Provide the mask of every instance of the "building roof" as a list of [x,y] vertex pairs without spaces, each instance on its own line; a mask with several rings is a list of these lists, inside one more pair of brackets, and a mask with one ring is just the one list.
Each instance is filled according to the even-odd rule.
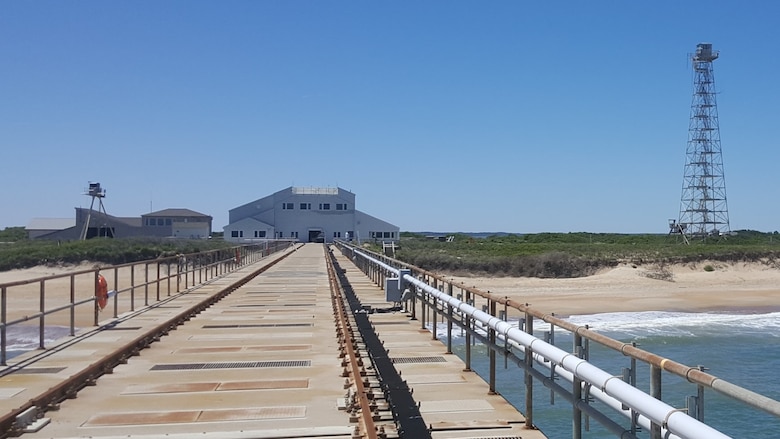
[[76,218],[32,218],[25,228],[27,230],[62,230],[76,226]]
[[170,208],[162,210],[141,215],[142,217],[153,216],[178,217],[203,217],[212,218],[211,216],[200,213],[189,209],[181,208]]

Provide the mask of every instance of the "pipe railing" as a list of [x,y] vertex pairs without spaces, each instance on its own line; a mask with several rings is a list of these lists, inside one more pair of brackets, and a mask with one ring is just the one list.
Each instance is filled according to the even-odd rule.
[[[138,262],[109,266],[100,266],[66,273],[4,283],[0,285],[0,366],[7,366],[9,329],[22,326],[26,322],[38,321],[38,349],[46,349],[46,327],[57,326],[67,326],[69,336],[75,336],[78,327],[99,326],[103,313],[109,312],[114,320],[121,313],[135,311],[137,307],[147,306],[211,281],[291,246],[294,242],[286,240],[270,240],[266,242],[188,254],[183,254]],[[99,307],[97,281],[102,275],[110,288],[105,309]]]
[[[627,408],[621,413],[630,417],[632,424],[631,431],[635,432],[638,424],[649,429],[653,438],[668,437],[728,437],[703,424],[703,388],[710,388],[728,397],[780,417],[780,402],[735,385],[702,371],[700,367],[691,367],[637,348],[634,344],[620,342],[593,331],[586,326],[579,326],[532,308],[526,304],[447,280],[443,277],[388,257],[338,241],[337,245],[378,285],[383,285],[386,278],[399,276],[400,267],[412,271],[402,277],[416,288],[412,301],[421,300],[421,311],[418,317],[416,303],[411,306],[412,318],[420,318],[422,327],[426,328],[427,308],[434,317],[438,314],[448,319],[448,334],[450,334],[452,310],[456,310],[464,319],[457,324],[466,329],[466,368],[470,369],[470,334],[475,322],[482,327],[483,339],[490,342],[490,334],[495,333],[506,342],[515,343],[520,351],[529,353],[528,360],[554,369],[551,375],[566,379],[579,387],[575,392],[603,398],[609,406]],[[692,417],[660,401],[661,371],[684,378],[699,388],[697,404],[690,408]],[[614,350],[631,359],[632,365],[626,378],[617,379],[603,371],[597,372],[590,368],[596,367],[579,357],[587,358],[589,341]],[[555,327],[569,331],[578,342],[580,355],[562,352],[552,344],[532,336],[534,317],[551,325],[545,337],[552,340]],[[650,395],[636,389],[636,360],[648,364],[651,369]],[[521,312],[521,326],[525,323],[526,331],[513,327],[503,319],[509,309]],[[477,297],[487,300],[481,311],[474,307]],[[452,294],[454,287],[462,291],[456,299]],[[528,401],[533,388],[527,388],[527,406],[533,403]],[[540,351],[545,351],[550,357],[539,358]],[[492,372],[489,384],[494,391],[494,380]],[[633,405],[640,400],[643,410]],[[503,305],[504,309],[496,313],[497,305]],[[721,436],[711,436],[701,432],[705,431]],[[573,437],[579,437],[579,431],[573,431]],[[491,371],[496,366],[491,359]],[[589,371],[585,377],[579,372]],[[503,314],[500,320],[496,314]],[[532,413],[525,415],[532,419]]]

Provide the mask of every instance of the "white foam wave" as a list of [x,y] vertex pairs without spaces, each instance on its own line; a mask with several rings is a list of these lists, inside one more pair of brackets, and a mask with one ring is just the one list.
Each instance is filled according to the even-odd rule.
[[591,329],[604,333],[619,333],[636,337],[663,335],[680,337],[718,334],[727,331],[733,335],[744,334],[777,334],[780,327],[780,312],[756,314],[670,312],[649,311],[645,312],[622,312],[572,316],[566,320],[581,326],[588,325]]
[[[615,337],[629,337],[642,338],[654,336],[691,337],[722,334],[726,332],[732,335],[749,334],[767,335],[780,337],[780,312],[760,314],[710,313],[665,312],[657,311],[648,311],[646,312],[620,312],[570,316],[566,320],[578,326],[588,325],[590,329]],[[544,333],[550,331],[550,324],[535,320],[534,334],[541,339]],[[447,335],[447,324],[439,322],[436,331],[438,337],[444,339]],[[459,327],[453,326],[453,339],[462,338],[464,334]],[[519,323],[518,319],[510,319],[509,323],[516,327]],[[484,335],[485,331],[478,326],[477,331]],[[431,329],[430,323],[426,328]]]
[[[7,351],[25,351],[37,349],[40,343],[40,335],[38,326],[28,326],[20,325],[7,328],[6,337]],[[55,341],[69,334],[69,328],[60,326],[46,326],[45,328],[43,341],[45,346],[49,345]]]

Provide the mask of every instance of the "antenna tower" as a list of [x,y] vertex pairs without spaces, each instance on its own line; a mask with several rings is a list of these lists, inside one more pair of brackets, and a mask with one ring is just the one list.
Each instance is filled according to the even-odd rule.
[[730,232],[725,183],[713,71],[713,62],[720,54],[712,51],[712,44],[700,43],[692,57],[692,64],[694,75],[694,86],[689,127],[679,219],[676,225],[670,220],[670,233],[679,233],[684,236],[704,238],[721,235]]
[[[80,240],[86,240],[93,214],[95,201],[98,200],[98,214],[102,213],[104,220],[107,216],[107,214],[102,200],[106,195],[105,189],[101,188],[100,183],[94,182],[96,183],[90,182],[87,192],[84,194],[91,197],[91,202],[87,217],[80,235]],[[98,229],[105,229],[105,225]],[[106,236],[108,236],[109,231],[106,231]],[[114,236],[112,232],[110,236]],[[100,230],[97,234],[100,235]]]

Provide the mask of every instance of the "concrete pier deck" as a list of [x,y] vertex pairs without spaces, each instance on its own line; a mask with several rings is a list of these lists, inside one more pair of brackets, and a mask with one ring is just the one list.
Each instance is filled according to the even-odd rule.
[[[139,353],[61,403],[57,410],[50,411],[22,437],[33,438],[192,438],[351,438],[355,429],[344,409],[345,383],[336,334],[323,246],[309,243]],[[488,395],[486,383],[473,372],[463,372],[464,365],[457,356],[445,353],[446,347],[402,312],[371,314],[371,320],[409,385],[434,438],[460,438],[513,437],[531,439],[545,438],[540,431],[524,429],[524,417],[499,395]],[[172,315],[256,270],[263,260],[164,303],[120,317],[109,327],[87,329],[44,351],[34,351],[12,359],[0,380],[0,409],[5,414],[46,391]],[[384,293],[337,253],[340,264],[362,302],[385,308]]]

